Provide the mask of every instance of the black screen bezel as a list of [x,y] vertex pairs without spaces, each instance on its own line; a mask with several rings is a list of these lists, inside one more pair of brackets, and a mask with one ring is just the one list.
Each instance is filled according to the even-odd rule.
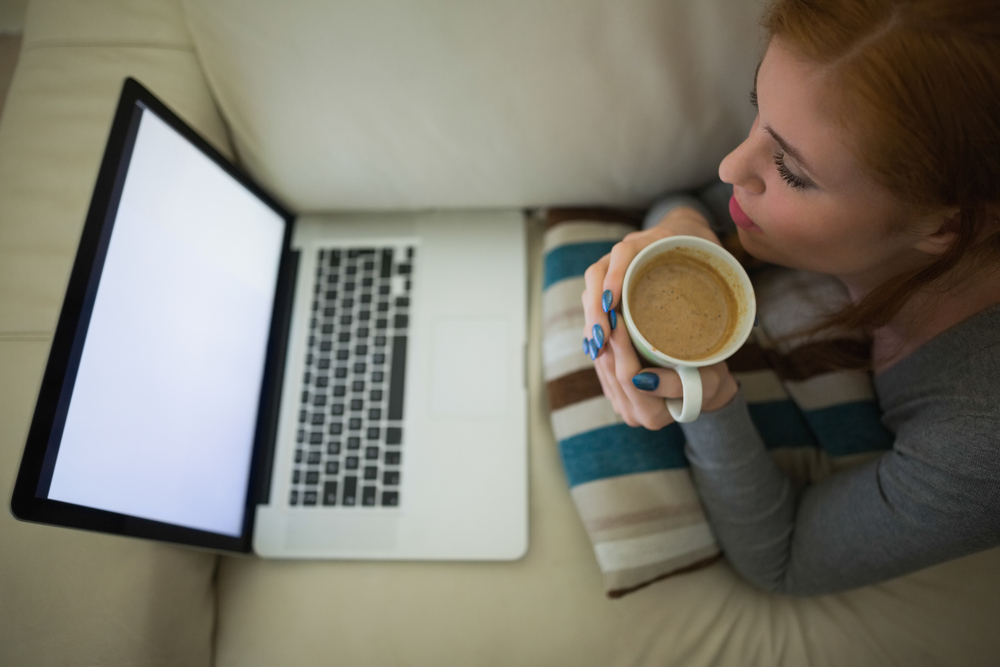
[[[295,216],[244,174],[134,78],[127,78],[124,82],[48,358],[10,505],[14,517],[27,521],[169,542],[222,551],[250,553],[256,504],[267,501],[285,351],[298,255],[290,250]],[[46,497],[93,306],[143,108],[157,115],[285,220],[283,246],[263,378],[242,531],[239,537],[210,532],[53,500]]]

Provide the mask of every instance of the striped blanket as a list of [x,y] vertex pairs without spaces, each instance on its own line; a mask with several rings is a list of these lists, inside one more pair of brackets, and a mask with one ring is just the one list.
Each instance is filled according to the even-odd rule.
[[[626,426],[604,397],[591,360],[581,350],[585,322],[580,297],[584,289],[584,270],[641,222],[641,214],[601,210],[552,210],[547,213],[544,241],[543,360],[552,424],[572,497],[588,533],[610,597],[617,597],[667,576],[703,567],[721,558],[692,481],[684,451],[684,434],[676,423],[658,432]],[[759,323],[747,343],[729,361],[729,368],[742,386],[754,422],[779,466],[799,484],[814,483],[841,468],[866,460],[892,446],[892,436],[882,425],[866,361],[867,345],[859,336],[845,335],[774,342],[816,320],[823,306],[834,307],[846,297],[837,281],[813,274],[769,267],[751,273],[757,294]],[[844,370],[844,358],[858,360]]]

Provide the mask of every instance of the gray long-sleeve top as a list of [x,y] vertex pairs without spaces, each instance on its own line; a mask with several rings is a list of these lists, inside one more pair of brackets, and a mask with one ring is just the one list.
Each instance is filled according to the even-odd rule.
[[883,424],[896,436],[892,449],[868,463],[838,473],[797,493],[788,478],[775,466],[751,420],[741,391],[729,405],[683,426],[692,473],[714,533],[732,566],[751,583],[771,591],[802,595],[828,593],[882,581],[1000,544],[1000,306],[991,307],[947,330],[874,378]]

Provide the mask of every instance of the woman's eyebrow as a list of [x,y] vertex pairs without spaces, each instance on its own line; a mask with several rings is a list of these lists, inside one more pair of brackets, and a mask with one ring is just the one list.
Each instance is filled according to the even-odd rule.
[[778,143],[784,153],[791,156],[796,162],[808,172],[813,173],[807,162],[804,160],[799,152],[772,129],[769,125],[765,125],[763,129],[767,133]]

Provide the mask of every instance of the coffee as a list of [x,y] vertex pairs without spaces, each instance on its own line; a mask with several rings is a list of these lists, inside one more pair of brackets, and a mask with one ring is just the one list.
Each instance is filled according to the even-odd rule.
[[693,252],[678,248],[664,253],[644,266],[633,280],[628,296],[630,313],[636,328],[653,348],[675,359],[693,361],[710,357],[723,349],[732,337],[738,321],[739,312],[736,298],[731,287],[716,268]]

